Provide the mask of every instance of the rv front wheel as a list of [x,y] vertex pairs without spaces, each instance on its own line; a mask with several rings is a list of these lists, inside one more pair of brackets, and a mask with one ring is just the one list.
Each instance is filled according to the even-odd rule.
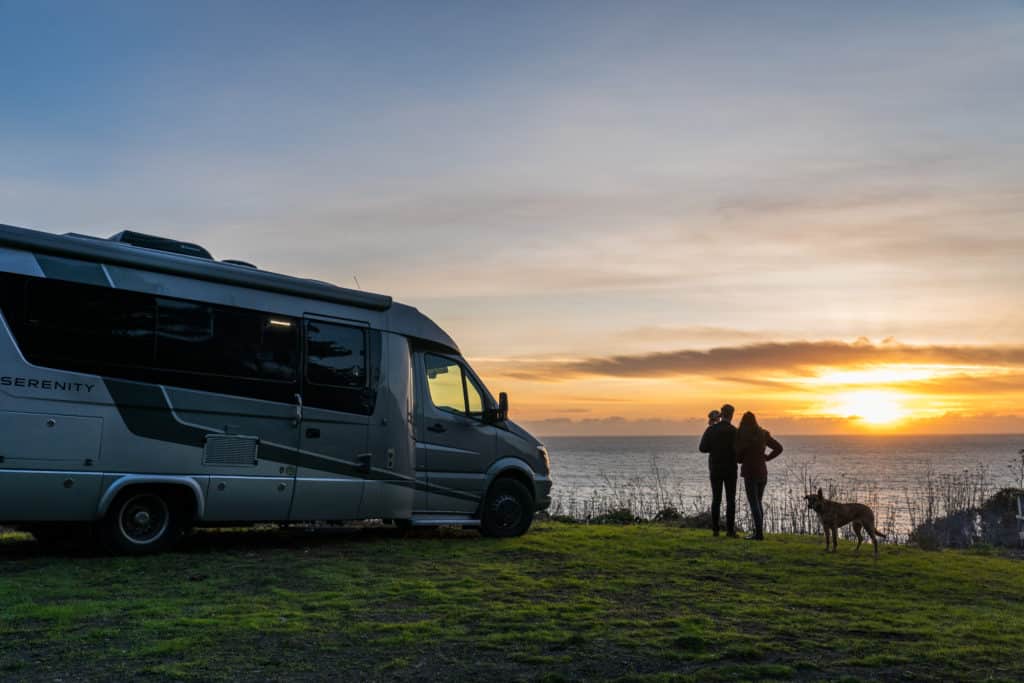
[[164,493],[158,490],[146,490],[127,490],[116,498],[102,524],[103,536],[108,548],[114,552],[126,554],[142,554],[158,552],[166,548],[174,539],[177,533],[177,526],[173,506]]
[[495,537],[510,537],[519,536],[526,532],[532,523],[534,508],[534,501],[526,487],[517,480],[510,478],[500,478],[491,486],[482,509],[480,530],[483,535]]

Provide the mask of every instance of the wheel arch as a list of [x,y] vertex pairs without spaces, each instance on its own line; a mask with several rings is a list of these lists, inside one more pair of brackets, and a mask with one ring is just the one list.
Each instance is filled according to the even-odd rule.
[[481,506],[486,499],[496,481],[501,478],[508,477],[518,480],[526,487],[532,497],[536,498],[535,475],[531,467],[524,461],[515,457],[504,457],[493,463],[486,473],[484,493],[481,499]]
[[106,516],[113,502],[120,493],[128,488],[152,486],[171,488],[190,494],[194,502],[193,513],[197,520],[202,519],[205,511],[205,497],[200,483],[192,477],[167,475],[123,475],[114,481],[101,496],[97,510],[97,519]]

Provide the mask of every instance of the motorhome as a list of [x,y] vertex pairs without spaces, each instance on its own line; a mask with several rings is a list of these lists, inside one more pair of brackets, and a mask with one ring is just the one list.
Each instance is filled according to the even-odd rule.
[[462,525],[492,536],[516,536],[528,530],[535,512],[549,506],[551,485],[548,453],[539,441],[509,419],[506,395],[495,399],[446,332],[419,311],[385,296],[261,270],[242,261],[217,261],[199,245],[126,231],[107,239],[73,234],[59,235],[0,224],[0,524],[26,529],[44,540],[87,525],[117,552],[140,553],[164,549],[188,527],[260,522],[295,522],[385,519],[404,525]]

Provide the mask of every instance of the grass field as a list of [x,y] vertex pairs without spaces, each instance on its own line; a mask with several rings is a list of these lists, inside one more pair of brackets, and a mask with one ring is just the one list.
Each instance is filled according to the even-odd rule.
[[925,551],[889,546],[877,561],[845,542],[837,554],[824,554],[819,537],[775,537],[758,544],[665,526],[580,526],[545,523],[518,540],[491,540],[466,531],[400,531],[392,529],[198,532],[175,552],[145,559],[47,554],[25,535],[0,538],[0,680],[190,680],[585,680],[622,678],[628,680],[1024,680],[1024,562],[977,553]]

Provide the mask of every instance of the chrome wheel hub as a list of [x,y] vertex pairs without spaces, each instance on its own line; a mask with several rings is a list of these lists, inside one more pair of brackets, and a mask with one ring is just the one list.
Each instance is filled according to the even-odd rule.
[[118,519],[119,530],[124,538],[134,544],[143,545],[152,543],[162,538],[168,528],[170,521],[170,513],[167,504],[161,496],[151,493],[141,493],[126,500],[119,510]]

